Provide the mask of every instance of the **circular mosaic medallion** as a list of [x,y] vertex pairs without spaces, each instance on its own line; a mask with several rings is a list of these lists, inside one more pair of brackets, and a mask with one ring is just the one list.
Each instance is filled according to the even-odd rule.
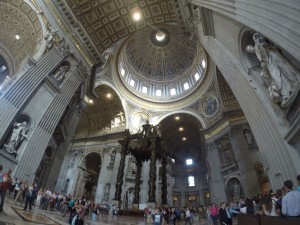
[[202,100],[201,109],[205,116],[210,117],[214,116],[215,114],[218,110],[219,105],[218,101],[216,97],[212,95],[206,95]]

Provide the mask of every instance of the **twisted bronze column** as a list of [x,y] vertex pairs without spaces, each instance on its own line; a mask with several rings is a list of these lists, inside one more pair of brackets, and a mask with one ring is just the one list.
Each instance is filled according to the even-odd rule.
[[168,204],[167,201],[167,161],[165,157],[163,157],[162,162],[162,205],[166,205]]
[[148,198],[149,196],[148,202],[153,203],[157,202],[156,201],[155,197],[156,185],[156,162],[157,158],[156,153],[156,139],[152,139],[150,140],[151,142],[150,149],[151,153],[150,160],[150,169],[149,180],[148,185],[149,183],[149,187]]
[[136,164],[137,168],[136,179],[135,187],[134,198],[134,204],[139,204],[139,200],[140,186],[141,180],[140,182],[141,174],[141,170],[143,163],[142,165],[142,160],[138,159],[137,158]]
[[124,173],[125,162],[126,152],[126,146],[127,140],[120,140],[119,143],[120,143],[122,147],[121,151],[121,155],[120,164],[118,170],[117,181],[116,185],[115,198],[114,200],[116,200],[120,201],[121,199],[122,188]]

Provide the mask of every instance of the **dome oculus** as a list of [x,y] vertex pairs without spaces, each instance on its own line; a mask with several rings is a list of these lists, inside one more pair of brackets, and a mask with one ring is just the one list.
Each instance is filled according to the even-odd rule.
[[161,42],[165,40],[166,36],[167,35],[163,32],[160,32],[160,31],[156,33],[155,37],[158,42]]

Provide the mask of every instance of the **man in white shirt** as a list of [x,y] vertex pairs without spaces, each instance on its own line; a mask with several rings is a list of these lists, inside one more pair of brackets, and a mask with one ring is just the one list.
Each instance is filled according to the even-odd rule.
[[282,214],[283,216],[292,217],[300,217],[300,192],[292,190],[293,184],[291,180],[288,180],[284,182],[284,189],[286,194],[285,195],[282,199]]

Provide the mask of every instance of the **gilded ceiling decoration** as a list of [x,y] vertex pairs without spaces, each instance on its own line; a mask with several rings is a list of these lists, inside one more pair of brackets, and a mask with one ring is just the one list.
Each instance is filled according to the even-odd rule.
[[[149,25],[154,25],[167,22],[173,22],[177,20],[173,5],[170,0],[79,0],[57,0],[58,4],[63,7],[66,12],[68,7],[69,8],[86,32],[88,36],[96,47],[99,52],[101,53],[113,44],[129,34]],[[141,12],[141,20],[138,22],[133,22],[132,14],[137,11]],[[69,7],[64,6],[65,1]],[[81,37],[87,42],[89,41],[85,38]],[[81,33],[82,37],[86,34]]]
[[123,83],[127,90],[139,97],[155,102],[161,102],[170,103],[188,96],[198,88],[206,76],[207,60],[206,54],[200,43],[192,41],[188,37],[183,35],[178,27],[169,25],[161,25],[148,27],[141,30],[132,35],[120,46],[120,50],[118,56],[118,72],[119,76],[116,79]]
[[16,72],[20,67],[22,62],[26,56],[30,55],[34,55],[39,43],[42,39],[42,28],[35,11],[27,4],[22,0],[15,0],[13,1],[1,1],[0,4],[0,43],[9,51],[11,56],[13,59]]
[[116,128],[120,128],[122,132],[125,128],[125,116],[121,101],[118,96],[114,91],[114,90],[109,87],[105,85],[99,85],[95,90],[95,92],[98,97],[99,98],[95,99],[93,104],[89,104],[83,113],[77,127],[76,133],[75,137],[86,137],[94,135],[102,134]]

